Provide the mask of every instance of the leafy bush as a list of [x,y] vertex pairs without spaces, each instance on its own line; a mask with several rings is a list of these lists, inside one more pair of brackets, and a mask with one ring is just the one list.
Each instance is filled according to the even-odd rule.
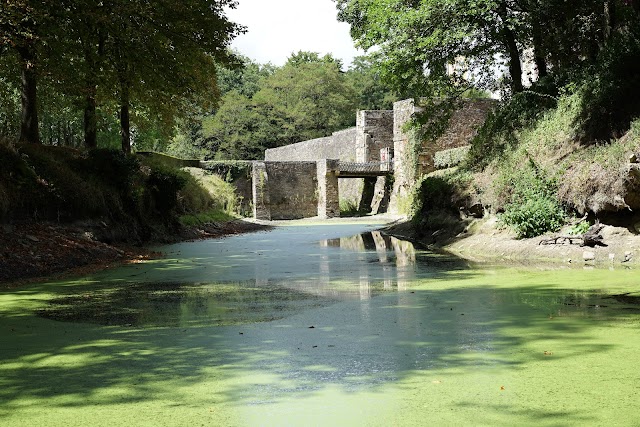
[[554,231],[560,228],[564,223],[565,219],[565,215],[561,207],[556,200],[546,197],[539,198],[529,198],[519,202],[515,202],[507,205],[501,219],[504,224],[511,227],[516,233],[519,238],[535,237],[549,231]]
[[228,182],[233,182],[241,178],[251,178],[252,170],[252,161],[230,160],[217,160],[215,161],[207,161],[203,162],[205,168],[210,171],[224,178]]
[[155,208],[162,214],[167,214],[176,208],[178,204],[178,193],[185,187],[187,180],[185,174],[177,169],[173,169],[166,167],[156,167],[152,168],[147,181],[148,189],[153,199]]
[[598,141],[605,141],[622,136],[630,127],[632,120],[640,114],[640,74],[637,66],[640,55],[640,29],[632,28],[630,33],[617,34],[600,54],[596,64],[584,70],[579,81],[569,87],[570,91],[580,94],[582,102],[580,112],[575,124],[578,129],[578,135],[581,142],[589,144]]
[[454,172],[441,175],[429,175],[425,176],[417,187],[417,193],[414,197],[414,211],[413,216],[428,215],[429,212],[435,210],[447,211],[453,214],[457,215],[460,204],[468,197],[468,188],[472,178],[471,175],[465,172]]
[[512,228],[519,238],[524,238],[537,236],[549,231],[557,230],[565,223],[566,215],[556,196],[556,183],[552,180],[548,179],[544,171],[539,170],[531,160],[528,165],[521,165],[516,169],[509,171],[507,177],[503,176],[501,185],[505,187],[502,191],[510,193],[509,202],[505,205],[501,220],[503,224]]
[[343,217],[348,217],[357,216],[361,214],[358,205],[355,200],[349,199],[339,199],[340,215]]
[[554,81],[543,79],[528,90],[517,94],[490,113],[472,141],[467,159],[473,161],[468,165],[476,167],[483,168],[492,160],[497,158],[508,149],[517,145],[519,133],[524,128],[532,127],[549,109],[556,107],[557,101],[557,89]]
[[113,149],[96,149],[89,151],[86,161],[82,163],[85,172],[98,177],[106,184],[114,187],[123,194],[129,193],[139,171],[140,167],[140,163],[137,158],[133,155],[124,154],[122,151]]
[[215,210],[224,212],[227,216],[234,216],[242,213],[241,210],[240,199],[236,192],[236,188],[230,183],[221,177],[214,173],[197,168],[183,168],[190,176],[184,188],[180,193],[181,212],[189,214],[194,212]]
[[583,235],[587,232],[590,227],[590,223],[587,221],[582,221],[570,227],[568,231],[568,234],[573,235]]

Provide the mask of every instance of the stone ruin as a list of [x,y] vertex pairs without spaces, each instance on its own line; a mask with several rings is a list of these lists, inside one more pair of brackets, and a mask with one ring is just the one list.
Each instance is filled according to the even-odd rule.
[[357,112],[355,127],[334,133],[330,136],[266,150],[264,161],[254,162],[252,184],[254,218],[265,220],[297,219],[317,216],[323,218],[340,216],[340,201],[350,204],[362,212],[403,214],[402,199],[406,197],[412,186],[421,175],[435,170],[434,157],[437,152],[469,145],[477,129],[496,102],[492,100],[465,100],[461,108],[455,112],[445,133],[435,141],[422,141],[418,154],[417,166],[407,160],[407,149],[411,138],[404,126],[419,110],[412,98],[394,103],[393,110],[365,110]]

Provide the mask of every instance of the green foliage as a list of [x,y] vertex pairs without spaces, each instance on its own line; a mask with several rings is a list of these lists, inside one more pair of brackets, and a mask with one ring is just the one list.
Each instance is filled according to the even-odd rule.
[[[98,119],[100,115],[114,117],[115,110],[130,111],[138,146],[156,149],[166,141],[173,130],[176,119],[211,106],[219,97],[215,81],[217,66],[231,63],[235,59],[228,48],[233,38],[245,30],[226,18],[226,9],[236,7],[235,0],[188,0],[177,2],[135,2],[119,0],[108,2],[69,0],[58,2],[36,2],[19,0],[6,3],[0,10],[0,81],[8,83],[12,93],[21,87],[20,74],[25,71],[36,76],[30,80],[22,79],[23,89],[27,88],[29,82],[38,80],[40,100],[36,100],[35,86],[23,92],[30,105],[40,104],[43,108],[39,114],[45,142],[81,146],[83,139],[83,115],[91,127],[101,124]],[[0,123],[8,117],[12,120],[20,119],[14,114],[3,114]],[[129,123],[123,117],[120,124],[128,130]],[[37,121],[24,118],[25,123],[35,123],[37,129]],[[113,130],[101,127],[98,131],[108,131],[111,136]],[[11,131],[21,127],[12,122]],[[33,113],[28,118],[37,119]]]
[[455,148],[447,150],[439,151],[434,154],[434,167],[437,169],[452,168],[450,167],[456,166],[463,162],[467,157],[471,146],[463,146],[461,147]]
[[87,159],[81,161],[85,173],[94,175],[100,179],[106,184],[114,187],[123,194],[128,194],[134,185],[135,177],[140,168],[140,162],[135,156],[123,153],[119,150],[107,149],[95,149],[88,152]]
[[186,200],[190,198],[194,201],[190,203],[193,208],[181,210],[187,213],[208,212],[212,210],[223,212],[227,215],[235,216],[245,214],[241,209],[240,199],[236,192],[235,186],[216,173],[211,172],[196,168],[186,168],[186,170],[197,184],[197,187],[187,187],[182,193],[182,197]]
[[180,223],[184,226],[194,226],[210,224],[210,223],[227,222],[236,218],[223,211],[215,210],[214,211],[206,212],[201,213],[192,215],[182,215],[179,219]]
[[45,220],[68,221],[100,218],[113,221],[119,227],[129,230],[132,238],[148,233],[149,229],[176,226],[180,215],[197,216],[202,213],[224,212],[221,216],[235,215],[238,210],[238,201],[233,187],[222,179],[210,173],[204,180],[188,172],[157,161],[146,160],[141,164],[136,157],[114,150],[93,150],[87,153],[71,149],[38,145],[19,145],[15,148],[7,143],[0,143],[0,161],[7,166],[0,169],[0,220]]
[[505,208],[505,212],[502,214],[501,219],[504,224],[511,227],[515,231],[518,238],[527,238],[537,236],[549,231],[557,231],[564,223],[565,219],[565,215],[557,201],[549,197],[541,197],[539,198],[529,198],[520,202],[508,204]]
[[590,227],[590,223],[587,221],[581,221],[576,224],[571,226],[568,230],[568,234],[573,235],[583,235],[587,232]]
[[218,67],[217,77],[219,90],[222,96],[230,92],[234,91],[248,98],[252,98],[254,94],[260,90],[263,80],[271,75],[276,71],[277,67],[271,64],[261,64],[254,62],[249,58],[236,53],[238,60],[237,66],[233,67]]
[[453,204],[454,192],[454,187],[451,181],[445,177],[431,176],[424,177],[418,187],[418,203],[416,206],[417,215],[414,215],[414,218],[424,215],[433,210],[442,210],[454,212],[456,209]]
[[360,216],[364,213],[359,210],[358,204],[355,200],[349,199],[339,199],[340,217],[351,217]]
[[580,110],[575,123],[578,140],[583,143],[589,144],[595,141],[608,141],[612,138],[620,138],[630,127],[631,121],[640,115],[640,74],[637,65],[640,60],[640,28],[635,27],[633,33],[624,33],[614,38],[600,54],[595,64],[585,69],[578,80],[567,87],[567,91],[577,94],[580,99]]
[[161,215],[166,215],[176,208],[178,203],[178,194],[185,186],[187,182],[187,175],[177,169],[157,165],[152,168],[147,181],[148,188],[150,193],[153,198],[155,207]]
[[459,233],[464,226],[460,219],[459,207],[464,205],[468,197],[470,183],[472,178],[470,174],[455,171],[442,174],[431,174],[423,177],[414,190],[412,208],[409,215],[418,233],[429,239],[434,237],[431,233],[441,230],[445,230],[447,235]]
[[[262,158],[266,149],[329,135],[333,132],[353,125],[357,97],[355,91],[341,70],[339,61],[328,55],[323,57],[314,52],[299,52],[291,57],[287,64],[251,82],[252,88],[235,87],[223,96],[220,108],[213,114],[202,119],[202,142],[208,151],[207,158],[219,160],[234,159],[248,160]],[[256,67],[249,62],[248,67]]]
[[207,170],[223,178],[225,181],[230,183],[242,178],[251,179],[253,167],[252,162],[248,161],[228,160],[222,161],[208,161],[204,164]]
[[399,99],[398,96],[392,88],[383,82],[381,74],[374,64],[372,57],[368,56],[359,56],[354,58],[351,66],[346,74],[348,80],[355,90],[358,97],[357,107],[361,110],[384,110],[393,108],[393,103]]
[[557,198],[557,188],[556,183],[548,179],[546,174],[530,161],[529,164],[515,166],[507,175],[503,175],[497,184],[502,187],[502,191],[508,194],[508,201],[504,207],[504,212],[500,217],[503,224],[510,227],[515,231],[518,238],[525,238],[537,236],[546,232],[558,230],[565,222],[566,214]]
[[523,129],[532,127],[543,117],[544,113],[555,107],[558,101],[555,95],[557,89],[543,81],[526,91],[517,94],[505,102],[496,109],[490,112],[485,122],[478,131],[472,142],[468,157],[476,168],[481,168],[485,166],[492,160],[500,157],[507,150],[516,146],[519,140],[519,135]]

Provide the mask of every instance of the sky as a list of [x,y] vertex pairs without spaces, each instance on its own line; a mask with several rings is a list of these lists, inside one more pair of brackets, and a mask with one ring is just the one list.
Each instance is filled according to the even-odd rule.
[[355,49],[349,34],[349,25],[337,21],[337,11],[333,0],[240,0],[237,9],[228,11],[228,19],[247,27],[248,32],[236,38],[232,44],[234,49],[260,63],[270,62],[275,65],[283,65],[291,54],[301,50],[317,52],[323,55],[329,53],[342,60],[347,68],[354,57],[364,53]]

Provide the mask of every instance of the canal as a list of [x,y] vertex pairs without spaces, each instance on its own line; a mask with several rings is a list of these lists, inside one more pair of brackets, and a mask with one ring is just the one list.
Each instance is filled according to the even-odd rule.
[[96,273],[92,276],[0,290],[0,426],[138,426],[240,426],[537,425],[637,425],[637,408],[640,398],[640,275],[618,264],[605,268],[476,265],[449,255],[431,252],[378,232],[374,224],[335,224],[323,225],[287,225],[263,232],[161,247],[166,257]]

